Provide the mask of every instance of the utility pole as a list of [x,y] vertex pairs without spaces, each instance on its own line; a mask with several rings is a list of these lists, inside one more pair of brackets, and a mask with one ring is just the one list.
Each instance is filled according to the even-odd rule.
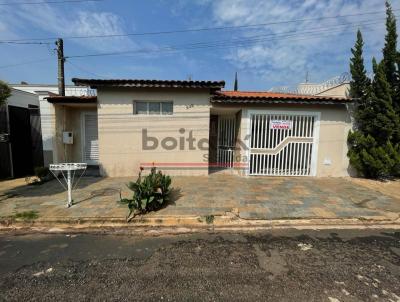
[[65,88],[64,69],[64,65],[65,61],[63,44],[63,40],[60,38],[55,43],[57,47],[58,65],[58,85],[59,95],[61,96],[65,96]]

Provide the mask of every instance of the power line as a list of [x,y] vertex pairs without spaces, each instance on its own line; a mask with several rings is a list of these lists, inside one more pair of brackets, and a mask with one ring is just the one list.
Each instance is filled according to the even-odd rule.
[[[163,48],[155,49],[143,49],[131,51],[120,53],[96,54],[90,55],[89,56],[85,55],[71,56],[67,58],[83,58],[88,57],[111,56],[130,56],[134,54],[138,54],[161,53],[161,52],[168,53],[172,53],[180,51],[188,51],[210,49],[220,49],[237,48],[249,46],[256,43],[262,44],[266,42],[274,41],[279,40],[286,39],[298,41],[303,40],[307,40],[311,38],[324,38],[331,37],[332,34],[321,35],[321,32],[313,35],[307,36],[303,36],[299,37],[296,35],[289,35],[286,37],[277,37],[269,39],[258,39],[255,41],[250,41],[250,43],[246,41],[240,43],[234,44],[222,44],[208,45],[206,44],[198,46],[190,46],[180,48],[172,46],[168,46]],[[365,31],[371,31],[376,29],[375,27],[374,29],[364,30]],[[342,33],[345,34],[353,34],[352,32]]]
[[[226,45],[207,46],[186,48],[176,49],[171,49],[163,51],[165,53],[173,53],[181,51],[192,51],[208,49],[212,48],[213,49],[229,49],[236,48],[247,47],[255,43],[253,42],[251,43],[245,43]],[[303,37],[291,36],[287,37],[288,40],[295,41],[308,40],[311,38],[328,38],[332,36],[331,34],[326,34],[324,35],[318,34],[316,35]],[[257,41],[258,45],[264,45],[265,43],[282,39],[283,38],[273,38],[269,39],[265,39]],[[144,50],[137,53],[143,53],[145,54],[149,52],[148,50]],[[374,29],[364,30],[365,31],[372,31],[377,29],[375,27]],[[353,32],[346,32],[342,34],[353,34]],[[131,55],[125,55],[128,56],[133,56]]]
[[[109,56],[120,55],[132,53],[140,53],[168,51],[174,51],[182,49],[206,48],[228,45],[228,43],[236,43],[241,45],[250,43],[254,43],[262,41],[265,41],[264,37],[271,37],[274,39],[283,39],[288,37],[292,37],[300,34],[303,36],[306,34],[314,34],[327,32],[332,33],[332,31],[343,30],[336,27],[341,27],[346,26],[347,28],[352,27],[359,26],[360,24],[347,23],[324,28],[317,28],[312,30],[304,31],[297,31],[297,30],[278,33],[276,34],[268,34],[253,36],[249,38],[243,39],[236,39],[224,40],[212,41],[200,42],[176,45],[169,46],[165,46],[154,49],[148,48],[144,49],[140,49],[103,53],[99,53],[79,55],[70,55],[65,58],[77,58],[90,57]],[[382,23],[379,21],[368,22],[360,25],[370,25]],[[266,41],[270,41],[270,39]]]
[[[332,34],[327,34],[321,35],[321,33],[317,33],[315,34],[306,36],[288,35],[285,37],[277,37],[269,39],[259,39],[252,41],[245,41],[235,44],[234,43],[228,44],[204,45],[197,47],[173,48],[167,49],[162,52],[168,52],[172,53],[180,51],[189,51],[209,49],[226,49],[246,47],[256,44],[259,45],[263,45],[267,42],[275,41],[285,39],[293,41],[308,40],[315,38],[328,38],[332,36]],[[342,34],[353,34],[353,32],[345,32]],[[375,27],[374,29],[364,30],[365,31],[372,31],[377,29]],[[140,52],[145,53],[149,52],[148,50],[144,50]]]
[[[103,38],[112,38],[116,37],[137,36],[160,35],[174,34],[179,33],[201,32],[205,31],[224,30],[229,30],[249,28],[263,27],[265,26],[302,22],[342,18],[360,16],[381,14],[386,12],[384,11],[374,12],[368,12],[353,14],[339,15],[322,17],[299,19],[279,21],[274,22],[262,23],[246,25],[232,26],[212,27],[193,29],[186,29],[166,31],[143,32],[135,33],[118,34],[98,35],[72,36],[67,36],[61,37],[64,39],[80,39]],[[47,37],[43,38],[28,38],[22,39],[4,40],[0,40],[0,41],[34,41],[39,40],[43,41],[48,40],[54,40],[60,37]],[[399,11],[400,9],[393,9],[393,11]],[[104,1],[102,0],[90,0],[93,1]]]
[[51,4],[57,4],[70,3],[89,2],[96,2],[105,1],[103,0],[64,0],[62,1],[44,1],[26,2],[4,2],[0,3],[0,6],[15,5],[32,5]]
[[0,41],[0,44],[10,44],[27,45],[50,45],[53,43],[47,42],[25,42],[9,41]]
[[107,78],[107,77],[100,75],[85,69],[72,63],[72,62],[66,60],[65,62],[75,68],[83,72],[94,76],[98,78],[105,78],[103,79]]
[[[170,53],[181,51],[188,51],[208,49],[223,49],[245,47],[257,43],[263,43],[271,41],[287,39],[298,41],[313,38],[324,38],[329,37],[338,32],[345,34],[349,34],[353,32],[342,32],[343,29],[338,27],[348,26],[346,29],[361,25],[352,23],[346,23],[338,25],[306,31],[290,31],[273,34],[258,35],[245,39],[236,39],[201,42],[168,46],[160,47],[156,49],[142,49],[130,50],[119,52],[102,53],[81,55],[77,55],[65,56],[66,59],[107,56],[129,56],[135,54],[146,53],[144,54],[161,52]],[[53,59],[40,59],[38,60],[29,61],[13,64],[0,66],[0,68],[5,68],[30,64],[51,60]],[[383,24],[379,21],[373,21],[365,22],[360,24],[362,25]],[[69,61],[67,62],[85,72],[101,77],[100,76],[76,66]],[[366,29],[363,31],[370,31],[378,29],[376,27],[371,29]]]
[[256,42],[266,40],[261,38],[269,37],[282,38],[295,36],[298,34],[311,34],[328,32],[333,33],[339,30],[345,26],[346,28],[353,27],[357,27],[361,25],[363,26],[367,25],[382,24],[378,21],[367,21],[369,22],[353,24],[355,23],[345,23],[339,24],[332,26],[323,28],[317,27],[319,28],[312,28],[306,31],[300,31],[296,30],[277,33],[266,34],[251,36],[247,38],[218,40],[219,41],[201,42],[187,44],[183,44],[174,46],[171,47],[187,46],[218,45],[225,45],[226,43],[247,42]]
[[6,68],[19,66],[32,64],[46,61],[50,61],[54,59],[51,58],[45,58],[41,59],[33,60],[29,61],[25,61],[20,63],[5,65],[0,66],[0,69],[2,69]]
[[[184,50],[189,51],[202,50],[211,48],[216,49],[224,49],[237,48],[249,46],[249,44],[241,43],[234,45],[218,45],[214,46],[210,45],[204,45],[200,47],[196,47],[178,48],[174,49],[173,47],[166,48],[163,52],[168,53],[172,53]],[[327,34],[323,35],[319,34],[311,36],[305,36],[299,37],[292,35],[285,38],[295,41],[306,40],[312,38],[328,38],[332,36],[331,34]],[[43,59],[23,62],[15,64],[6,65],[0,66],[0,69],[31,64],[47,61],[54,60],[48,58],[47,59]],[[128,52],[132,54],[134,53],[138,54],[143,53],[155,52],[148,49],[144,49],[134,52]],[[276,37],[278,38],[264,39],[256,42],[262,42],[261,44],[268,42],[277,40],[283,37]],[[69,56],[68,58],[82,58],[88,56]],[[371,29],[365,30],[363,31],[372,31],[377,29],[375,28]],[[95,75],[95,74],[86,70],[85,72]],[[119,56],[124,55],[116,53],[112,55],[117,55]],[[352,32],[342,33],[345,34],[352,34]],[[72,65],[70,61],[67,62]],[[128,53],[127,56],[131,56]],[[102,77],[97,75],[95,76]]]

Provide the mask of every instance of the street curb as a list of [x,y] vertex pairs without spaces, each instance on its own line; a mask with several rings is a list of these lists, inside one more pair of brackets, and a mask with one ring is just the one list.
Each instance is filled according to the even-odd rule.
[[218,216],[212,216],[212,221],[208,220],[207,217],[197,216],[173,216],[143,217],[137,217],[127,224],[126,219],[119,217],[85,217],[70,219],[72,218],[58,217],[28,221],[12,219],[0,219],[0,231],[22,230],[46,230],[50,231],[77,230],[116,229],[124,229],[137,232],[146,232],[150,230],[171,230],[171,232],[179,232],[183,229],[193,232],[205,230],[253,230],[283,228],[323,229],[332,228],[383,228],[400,229],[400,219],[390,219],[382,217],[374,217],[373,219],[357,218],[345,218],[341,219],[333,218],[286,219],[264,220],[250,220],[240,218],[234,215]]

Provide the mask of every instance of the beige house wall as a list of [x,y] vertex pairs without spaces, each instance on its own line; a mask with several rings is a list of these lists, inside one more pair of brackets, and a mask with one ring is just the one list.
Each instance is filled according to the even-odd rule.
[[[98,119],[99,141],[99,160],[102,174],[108,176],[136,176],[141,165],[153,163],[171,175],[208,175],[207,165],[208,161],[208,144],[203,144],[205,150],[199,149],[198,144],[199,140],[208,142],[209,133],[210,106],[209,101],[210,95],[208,89],[155,89],[103,88],[98,90]],[[173,115],[134,115],[134,101],[173,101]],[[142,141],[142,130],[147,130],[148,136],[155,137],[158,141],[158,147],[153,150],[143,150]],[[167,137],[178,140],[178,146],[172,150],[167,150],[161,146],[161,141]],[[189,150],[187,139],[191,130],[195,139],[195,150]],[[174,167],[175,164],[186,165],[191,167]],[[163,167],[165,163],[172,165],[172,167]],[[194,164],[203,166],[202,167],[192,168]],[[183,146],[180,145],[183,139]]]
[[[269,105],[268,106],[246,107],[246,109],[242,109],[241,128],[239,133],[239,137],[243,142],[250,143],[246,136],[249,134],[249,126],[248,111],[251,110],[294,111],[319,112],[320,114],[317,162],[317,166],[316,177],[325,177],[329,176],[340,177],[349,175],[349,162],[347,156],[347,136],[348,132],[351,128],[351,123],[349,113],[344,105],[337,105],[309,106],[305,105],[299,106]],[[242,165],[248,161],[246,150],[240,150]],[[243,175],[247,172],[242,169],[238,169],[239,174]]]

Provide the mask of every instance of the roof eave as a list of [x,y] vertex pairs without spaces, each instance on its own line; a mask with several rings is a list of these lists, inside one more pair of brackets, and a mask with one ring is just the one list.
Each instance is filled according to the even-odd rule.
[[211,103],[228,104],[266,104],[271,103],[294,104],[346,104],[354,102],[352,99],[345,99],[327,98],[323,98],[319,99],[315,98],[310,99],[306,98],[228,98],[214,97],[211,99]]
[[45,98],[49,103],[58,104],[96,104],[97,102],[97,97],[95,96],[85,97],[65,96],[50,96]]
[[218,90],[224,88],[225,84],[225,81],[191,81],[169,80],[153,80],[119,79],[111,80],[89,79],[85,79],[73,78],[72,80],[76,86],[90,86],[91,88],[106,87],[133,88],[176,88],[183,89],[181,88],[196,89],[211,89]]

